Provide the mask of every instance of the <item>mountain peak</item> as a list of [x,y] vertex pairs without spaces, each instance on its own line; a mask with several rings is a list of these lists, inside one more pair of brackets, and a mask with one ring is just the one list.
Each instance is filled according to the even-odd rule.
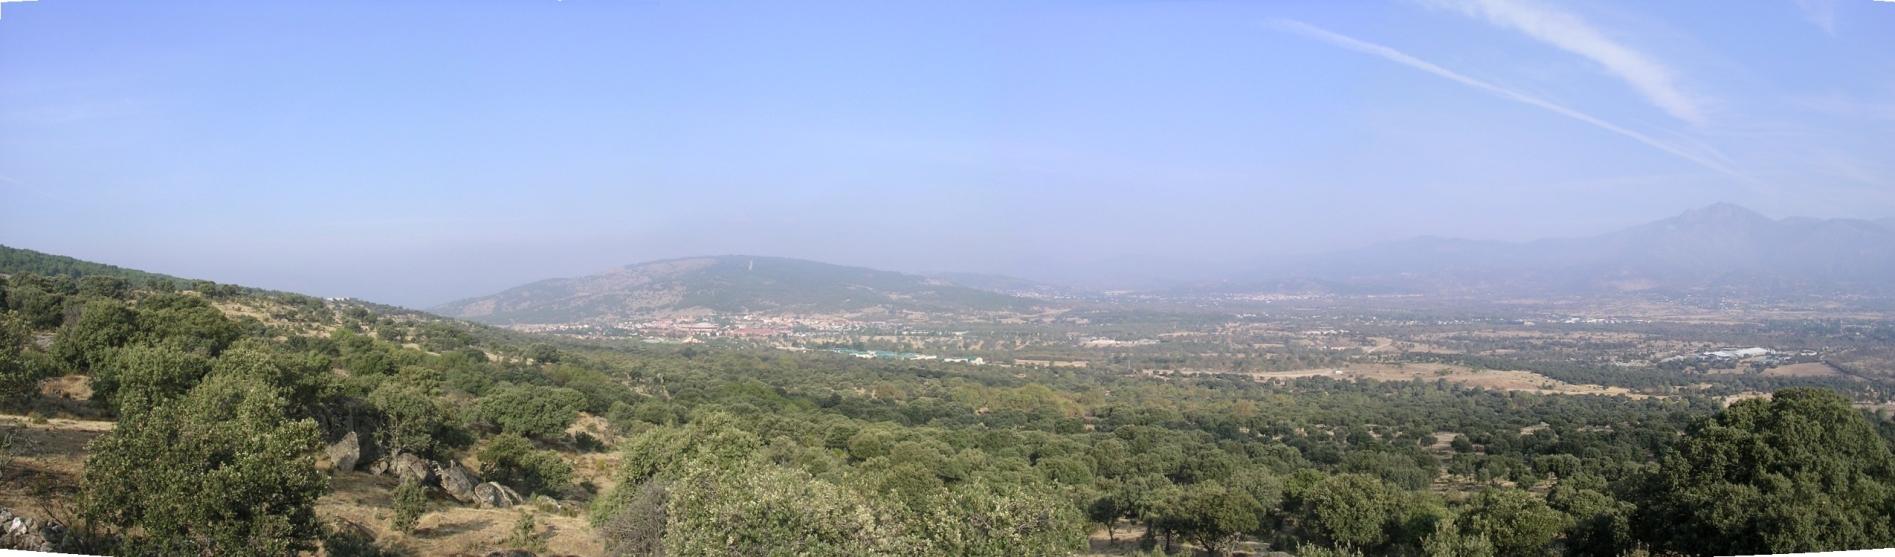
[[1605,292],[1659,288],[1677,291],[1720,287],[1732,292],[1887,293],[1895,272],[1895,229],[1860,220],[1797,218],[1775,219],[1731,203],[1715,203],[1664,219],[1601,235],[1543,240],[1528,243],[1458,242],[1428,237],[1276,263],[1257,274],[1254,283],[1279,284],[1282,279],[1319,279],[1354,288],[1405,291],[1485,292],[1496,288],[1524,292]]
[[1773,220],[1766,216],[1736,204],[1725,202],[1719,202],[1682,213],[1672,220],[1691,223],[1767,223]]

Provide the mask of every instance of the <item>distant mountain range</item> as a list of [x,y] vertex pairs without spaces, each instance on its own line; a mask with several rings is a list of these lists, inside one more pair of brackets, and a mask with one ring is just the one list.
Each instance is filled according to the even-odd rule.
[[[1596,236],[1509,242],[1426,237],[1322,254],[1276,258],[1228,278],[1165,290],[1176,295],[1259,293],[1494,295],[1595,295],[1619,293],[1828,294],[1895,295],[1895,220],[1770,218],[1732,204],[1715,204],[1651,223]],[[892,315],[904,312],[951,313],[1022,311],[1080,291],[1014,277],[968,273],[941,273],[925,276],[776,257],[720,256],[646,262],[591,276],[547,280],[434,308],[435,313],[496,324],[584,323],[667,316],[745,313]]]
[[454,302],[432,309],[437,314],[496,324],[538,324],[605,322],[632,319],[738,313],[891,314],[907,311],[938,313],[1029,310],[1035,302],[1010,295],[958,285],[923,276],[776,257],[734,255],[666,260],[631,265],[592,276],[545,280],[510,289],[497,294]]
[[1202,288],[1223,291],[1317,290],[1344,293],[1576,294],[1636,291],[1706,291],[1765,293],[1888,293],[1895,290],[1895,219],[1880,220],[1792,218],[1772,219],[1736,205],[1719,203],[1639,226],[1602,235],[1515,243],[1426,237],[1337,252],[1272,260],[1246,274]]

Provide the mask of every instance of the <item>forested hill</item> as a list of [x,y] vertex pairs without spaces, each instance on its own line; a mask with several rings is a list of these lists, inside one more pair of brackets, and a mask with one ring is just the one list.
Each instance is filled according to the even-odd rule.
[[597,275],[539,281],[493,295],[449,303],[433,309],[438,314],[496,324],[529,323],[581,323],[676,315],[789,312],[812,314],[889,313],[907,311],[962,313],[1025,310],[1034,304],[1024,299],[908,274],[777,257],[722,256],[666,260],[631,265]]
[[148,286],[160,281],[186,282],[176,277],[76,259],[71,257],[49,254],[36,251],[0,245],[0,274],[32,273],[37,275],[76,278],[87,276],[96,276],[122,279],[136,286]]

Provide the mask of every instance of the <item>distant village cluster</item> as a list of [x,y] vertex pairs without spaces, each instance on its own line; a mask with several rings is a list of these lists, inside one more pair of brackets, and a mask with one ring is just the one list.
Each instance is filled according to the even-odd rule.
[[[941,357],[936,355],[907,352],[899,352],[880,350],[859,350],[839,348],[830,348],[825,351],[863,359],[877,359],[900,360],[929,361],[937,360],[949,363],[962,363],[974,365],[987,365],[986,359],[979,357]],[[779,349],[798,351],[804,351],[809,350],[804,348],[788,346],[778,346]]]
[[1748,348],[1713,350],[1675,356],[1662,360],[1666,362],[1683,361],[1681,362],[1708,364],[1712,367],[1732,367],[1739,363],[1751,363],[1761,367],[1771,367],[1801,361],[1808,361],[1818,356],[1820,352],[1813,350],[1805,350],[1794,352],[1780,351],[1762,347],[1750,347]]
[[776,337],[802,336],[813,333],[841,333],[883,329],[897,326],[892,323],[864,321],[836,318],[744,315],[726,319],[677,319],[627,320],[607,324],[587,323],[545,324],[520,324],[509,327],[523,332],[556,333],[588,338],[643,337],[654,342],[698,342],[711,338],[737,338],[760,339]]

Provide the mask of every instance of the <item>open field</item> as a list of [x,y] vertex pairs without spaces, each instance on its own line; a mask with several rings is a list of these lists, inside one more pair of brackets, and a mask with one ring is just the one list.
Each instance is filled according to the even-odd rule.
[[[1448,364],[1368,364],[1346,363],[1334,367],[1273,372],[1252,372],[1244,375],[1263,381],[1314,377],[1328,377],[1340,379],[1379,381],[1443,380],[1462,385],[1495,390],[1529,392],[1541,394],[1601,395],[1641,398],[1649,396],[1621,387],[1566,383],[1531,372],[1512,370],[1478,370],[1464,366]],[[1177,372],[1186,376],[1198,372]]]

